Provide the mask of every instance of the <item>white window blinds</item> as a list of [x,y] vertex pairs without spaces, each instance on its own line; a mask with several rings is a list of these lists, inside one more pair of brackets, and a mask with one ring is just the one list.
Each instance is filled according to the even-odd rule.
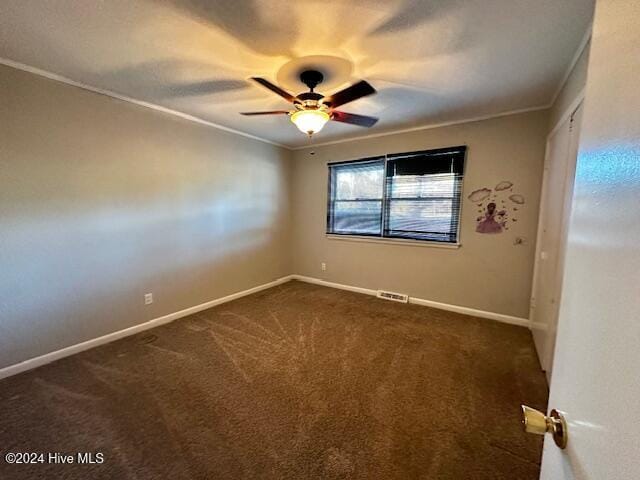
[[458,241],[459,220],[461,193],[466,146],[391,155],[329,165],[329,196],[327,220],[327,232],[332,234],[361,235],[453,243]]
[[373,235],[380,236],[382,221],[382,208],[384,177],[384,158],[378,158],[340,164],[332,164],[330,170],[330,197],[328,217],[328,232],[339,234]]

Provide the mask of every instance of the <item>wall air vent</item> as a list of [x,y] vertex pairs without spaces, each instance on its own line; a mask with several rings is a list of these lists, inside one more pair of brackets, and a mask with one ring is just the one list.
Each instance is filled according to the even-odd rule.
[[408,303],[408,295],[391,292],[388,291],[378,290],[376,296],[379,298],[399,302],[404,303]]

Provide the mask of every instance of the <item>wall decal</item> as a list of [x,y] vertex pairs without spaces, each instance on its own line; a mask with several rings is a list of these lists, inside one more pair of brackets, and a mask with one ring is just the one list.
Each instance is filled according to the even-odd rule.
[[520,204],[524,204],[525,202],[525,200],[523,196],[518,194],[512,194],[514,195],[510,195],[508,198],[515,203]]
[[[476,190],[471,193],[468,197],[471,201],[475,202],[479,202],[484,200],[488,198],[491,194],[491,190],[487,188],[481,188],[483,189]],[[477,205],[482,207],[482,204]]]
[[479,207],[478,212],[482,214],[476,218],[476,232],[484,234],[497,234],[509,230],[510,223],[518,222],[516,217],[518,210],[518,206],[526,204],[524,196],[513,192],[514,183],[510,181],[502,180],[492,189],[485,187],[475,190],[469,194],[467,198]]
[[496,204],[492,202],[487,205],[487,208],[484,217],[478,217],[478,223],[476,227],[476,232],[481,233],[489,234],[502,233],[504,227],[506,223],[506,211],[502,210],[496,213]]
[[513,186],[513,183],[509,181],[502,181],[496,185],[495,190],[497,191],[501,191],[509,189]]

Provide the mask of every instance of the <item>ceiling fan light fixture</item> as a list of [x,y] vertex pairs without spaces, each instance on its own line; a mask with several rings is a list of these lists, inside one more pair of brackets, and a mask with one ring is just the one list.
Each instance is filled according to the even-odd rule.
[[299,110],[291,115],[291,120],[300,131],[310,136],[320,131],[331,117],[326,111],[317,109],[319,110]]
[[335,108],[377,92],[368,82],[362,80],[327,97],[314,91],[315,87],[323,81],[323,75],[320,71],[308,70],[300,73],[300,80],[309,88],[309,92],[304,92],[295,96],[286,91],[262,77],[251,77],[252,80],[293,104],[294,110],[283,110],[248,112],[240,112],[244,115],[250,116],[263,115],[288,115],[299,130],[310,137],[314,134],[320,132],[326,123],[330,120],[353,125],[370,128],[377,122],[378,118],[339,111]]

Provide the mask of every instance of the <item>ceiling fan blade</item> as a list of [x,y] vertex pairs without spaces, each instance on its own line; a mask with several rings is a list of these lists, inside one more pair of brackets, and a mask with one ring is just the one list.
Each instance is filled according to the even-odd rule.
[[361,115],[343,112],[334,110],[332,113],[332,120],[364,127],[369,128],[376,124],[379,119],[375,117]]
[[252,80],[256,82],[275,93],[290,102],[293,102],[295,99],[295,97],[289,93],[277,86],[265,79],[260,77],[251,77],[251,81]]
[[249,112],[241,112],[242,115],[249,116],[266,115],[287,114],[290,112],[286,110],[277,110],[275,111],[269,111]]
[[376,93],[376,90],[366,81],[362,80],[332,95],[324,100],[323,102],[333,108],[340,106],[366,96]]

